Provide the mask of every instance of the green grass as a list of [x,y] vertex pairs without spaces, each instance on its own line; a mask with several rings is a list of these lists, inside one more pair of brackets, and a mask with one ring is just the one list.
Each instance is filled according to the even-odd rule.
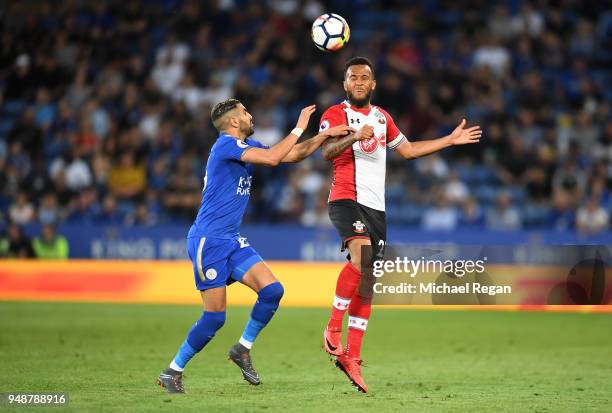
[[[237,368],[226,360],[226,351],[238,338],[249,315],[249,308],[233,308],[228,310],[228,322],[211,343],[187,368],[185,383],[189,394],[169,396],[153,384],[157,375],[171,359],[189,327],[199,315],[199,308],[186,306],[45,303],[0,303],[0,359],[3,372],[0,391],[69,391],[71,411],[128,411],[269,412],[454,411],[513,412],[612,411],[612,316],[603,314],[555,314],[551,313],[428,311],[375,309],[364,344],[364,376],[372,393],[365,395],[355,392],[342,373],[336,370],[320,348],[321,333],[328,310],[282,308],[255,344],[252,355],[263,381],[260,387],[251,387],[243,381]],[[10,407],[4,411],[26,411]]]

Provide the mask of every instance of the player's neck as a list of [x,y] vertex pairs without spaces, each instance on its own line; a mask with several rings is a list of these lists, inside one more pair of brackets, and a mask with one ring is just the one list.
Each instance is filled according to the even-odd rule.
[[240,133],[239,129],[235,128],[228,128],[227,130],[223,130],[220,132],[226,134],[243,141],[246,139],[246,136],[244,136]]
[[368,101],[364,103],[359,103],[359,104],[349,99],[348,101],[351,106],[357,109],[363,110],[367,110],[371,108],[371,105],[370,101]]

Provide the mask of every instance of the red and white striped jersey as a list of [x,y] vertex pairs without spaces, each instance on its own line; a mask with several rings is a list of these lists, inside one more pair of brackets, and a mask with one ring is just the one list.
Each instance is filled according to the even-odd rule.
[[339,125],[349,125],[357,130],[366,125],[371,125],[374,129],[374,136],[369,139],[356,142],[333,160],[333,180],[329,197],[329,201],[344,199],[351,199],[362,205],[381,211],[385,209],[386,147],[396,149],[406,138],[399,130],[391,117],[385,110],[373,105],[366,109],[356,108],[346,101],[328,108],[322,116],[319,131]]

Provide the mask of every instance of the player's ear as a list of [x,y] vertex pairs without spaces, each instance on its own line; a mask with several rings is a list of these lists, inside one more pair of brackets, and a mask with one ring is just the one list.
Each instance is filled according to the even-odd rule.
[[343,87],[345,92],[348,92],[347,85],[347,84],[346,80],[343,80]]
[[376,80],[373,80],[372,83],[372,90],[375,90],[376,86]]

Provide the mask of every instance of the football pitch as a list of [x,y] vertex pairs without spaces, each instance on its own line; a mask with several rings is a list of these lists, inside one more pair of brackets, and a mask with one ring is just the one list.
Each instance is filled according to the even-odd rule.
[[[249,386],[226,357],[227,350],[238,338],[249,315],[250,308],[230,308],[225,326],[203,352],[194,358],[185,373],[186,395],[168,395],[154,384],[158,373],[168,364],[201,309],[191,306],[116,304],[37,303],[3,302],[0,306],[0,350],[3,378],[0,382],[0,392],[69,392],[69,411],[281,412],[444,411],[504,411],[513,412],[612,411],[612,317],[608,314],[580,314],[570,313],[399,310],[375,308],[365,339],[363,357],[367,363],[362,372],[371,392],[366,395],[357,393],[321,350],[321,333],[328,314],[328,309],[298,308],[280,308],[275,318],[259,338],[252,351],[254,363],[262,378],[262,386]],[[6,406],[0,406],[3,411],[28,411]]]

